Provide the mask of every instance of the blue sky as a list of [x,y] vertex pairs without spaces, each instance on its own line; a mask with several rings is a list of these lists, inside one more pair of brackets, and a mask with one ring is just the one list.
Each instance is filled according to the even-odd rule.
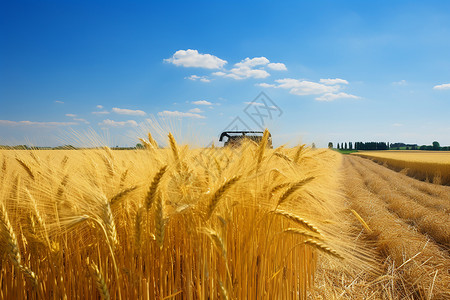
[[[450,1],[285,1],[279,4],[272,1],[249,1],[244,3],[228,1],[179,2],[115,1],[1,1],[0,11],[0,144],[14,144],[55,145],[72,142],[72,138],[94,131],[110,145],[135,145],[137,137],[150,128],[154,134],[163,136],[165,130],[172,130],[180,140],[196,145],[206,145],[226,128],[270,128],[275,145],[313,142],[324,148],[328,142],[363,141],[382,141],[430,144],[437,139],[443,146],[450,144]],[[249,117],[252,113],[265,114],[263,118],[253,115],[256,122]],[[263,91],[268,98],[255,99]],[[165,129],[155,132],[157,126]]]

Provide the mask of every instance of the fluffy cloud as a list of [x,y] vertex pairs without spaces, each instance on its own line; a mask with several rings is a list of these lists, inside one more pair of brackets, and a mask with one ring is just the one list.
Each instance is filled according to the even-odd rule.
[[75,118],[72,120],[82,122],[86,124],[90,124],[90,122],[84,119],[80,118]]
[[186,50],[179,50],[175,52],[171,58],[163,60],[167,62],[171,63],[177,66],[190,67],[196,67],[210,69],[219,69],[223,67],[227,62],[227,61],[221,59],[213,55],[209,54],[202,54],[195,50],[190,49]]
[[328,85],[345,84],[347,85],[348,83],[348,81],[343,79],[337,78],[333,79],[320,79],[320,83],[322,83]]
[[134,110],[118,108],[113,108],[112,111],[118,114],[127,115],[140,116],[144,116],[147,114],[144,111],[140,110]]
[[137,122],[133,120],[123,121],[115,121],[108,119],[107,119],[97,124],[101,126],[116,127],[126,127],[124,126],[136,127],[138,126]]
[[195,105],[212,105],[212,103],[208,101],[204,100],[200,100],[196,101],[192,101],[191,103]]
[[188,77],[185,77],[185,79],[188,79],[193,81],[210,82],[211,80],[205,76],[192,75]]
[[75,117],[78,115],[74,114],[65,114],[65,116],[70,117]]
[[184,117],[200,119],[204,119],[206,117],[201,115],[200,114],[188,112],[170,111],[161,111],[163,112],[158,112],[158,115],[164,117],[164,116],[173,117]]
[[105,108],[101,105],[97,105],[96,108],[101,109]]
[[434,86],[433,89],[440,90],[445,90],[450,89],[450,83],[446,83],[448,84],[443,84]]
[[270,63],[266,66],[269,68],[273,70],[280,71],[287,71],[287,66],[286,68],[285,64],[281,63]]
[[25,121],[16,121],[4,120],[0,120],[0,125],[19,126],[41,126],[45,127],[52,126],[67,126],[76,125],[79,123],[73,122],[45,122]]
[[291,94],[303,96],[304,95],[314,95],[319,94],[332,93],[338,91],[340,87],[338,86],[330,86],[310,81],[293,79],[289,78],[282,79],[276,80],[274,81],[278,83],[277,89],[278,88],[288,89]]
[[272,87],[276,87],[277,86],[273,84],[263,83],[259,83],[255,85],[266,88]]
[[194,113],[202,113],[205,111],[200,110],[202,109],[196,108],[192,108],[194,109],[191,109],[187,112]]
[[53,102],[60,104],[64,104],[64,102],[62,101],[57,100]]
[[111,112],[107,111],[94,111],[96,112],[92,112],[92,114],[103,115],[105,114],[109,114]]
[[320,96],[315,98],[315,100],[320,101],[333,101],[337,99],[343,98],[356,99],[360,99],[360,97],[342,92],[334,94],[335,93],[326,93]]
[[275,84],[261,83],[257,85],[259,86],[267,88],[280,88],[289,90],[289,93],[300,96],[315,95],[319,95],[314,100],[321,101],[333,101],[340,98],[361,99],[358,96],[345,93],[340,91],[343,87],[337,84],[348,84],[348,81],[339,78],[333,79],[320,79],[320,83],[311,81],[294,79],[290,78],[281,79],[275,80]]
[[240,62],[235,64],[231,70],[226,70],[212,73],[212,75],[231,78],[238,80],[246,79],[251,78],[261,79],[269,77],[271,75],[263,68],[267,67],[273,70],[287,70],[286,66],[282,63],[271,63],[266,57],[262,57],[248,58],[248,57]]

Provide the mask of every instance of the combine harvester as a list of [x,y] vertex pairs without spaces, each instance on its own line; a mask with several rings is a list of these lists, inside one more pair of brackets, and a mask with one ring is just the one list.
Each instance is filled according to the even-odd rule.
[[[225,137],[229,138],[224,142],[224,147],[230,146],[231,147],[239,147],[245,139],[249,139],[259,144],[261,141],[263,137],[264,133],[263,131],[226,131],[221,133],[219,140],[219,142],[222,142]],[[268,144],[267,142],[267,147],[272,149],[273,148],[271,135],[269,132]]]

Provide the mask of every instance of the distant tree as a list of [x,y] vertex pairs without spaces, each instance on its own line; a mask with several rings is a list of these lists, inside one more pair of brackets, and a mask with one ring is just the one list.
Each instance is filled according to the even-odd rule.
[[136,149],[144,149],[144,146],[142,144],[138,143],[137,145],[136,143]]
[[440,146],[439,142],[435,141],[432,143],[432,146],[433,150],[440,150]]
[[348,148],[347,142],[345,142],[345,148],[343,149],[347,150]]
[[349,149],[352,150],[353,150],[353,147],[352,142],[349,142]]
[[340,149],[340,145],[341,144],[337,143],[337,149]]
[[333,143],[331,142],[328,143],[328,148],[331,148],[329,149],[333,148]]
[[316,146],[314,142],[313,142],[311,146],[312,149],[316,149]]

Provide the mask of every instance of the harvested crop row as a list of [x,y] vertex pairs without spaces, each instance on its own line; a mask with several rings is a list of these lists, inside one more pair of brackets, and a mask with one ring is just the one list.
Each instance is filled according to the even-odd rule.
[[[423,181],[432,181],[435,183],[446,185],[450,185],[450,160],[446,161],[442,160],[438,162],[428,161],[424,158],[421,158],[421,155],[433,155],[421,152],[413,153],[417,155],[412,157],[399,153],[386,152],[378,153],[368,153],[364,152],[360,153],[359,152],[354,154],[356,155],[371,159],[378,162],[387,164],[386,165],[390,168],[396,171],[406,170],[407,175]],[[450,157],[450,154],[446,153],[446,158]]]
[[450,274],[447,272],[450,267],[448,256],[436,245],[431,242],[424,236],[415,231],[393,213],[389,212],[384,201],[377,195],[367,190],[364,180],[351,164],[352,158],[345,158],[344,164],[345,172],[344,188],[351,205],[366,222],[373,232],[367,234],[367,237],[376,241],[378,249],[388,260],[392,260],[391,275],[382,280],[390,281],[386,288],[389,297],[413,299],[417,298],[436,299],[448,299],[449,295]]
[[427,208],[405,196],[391,188],[387,182],[383,180],[380,176],[373,172],[368,170],[360,161],[355,160],[354,167],[360,174],[368,190],[375,194],[387,204],[387,208],[397,214],[400,218],[413,221],[413,225],[418,228],[419,231],[432,237],[439,243],[446,245],[450,245],[450,216],[446,213],[438,210]]
[[[352,160],[362,164],[360,165],[381,177],[389,186],[390,190],[400,193],[408,197],[422,205],[441,211],[450,212],[450,187],[443,186],[429,183],[422,182],[415,180],[379,165],[369,160],[357,157],[353,157]],[[429,193],[423,192],[423,188],[419,189],[417,186],[418,182],[422,186],[426,186],[427,190],[432,190],[440,196],[433,196]]]

